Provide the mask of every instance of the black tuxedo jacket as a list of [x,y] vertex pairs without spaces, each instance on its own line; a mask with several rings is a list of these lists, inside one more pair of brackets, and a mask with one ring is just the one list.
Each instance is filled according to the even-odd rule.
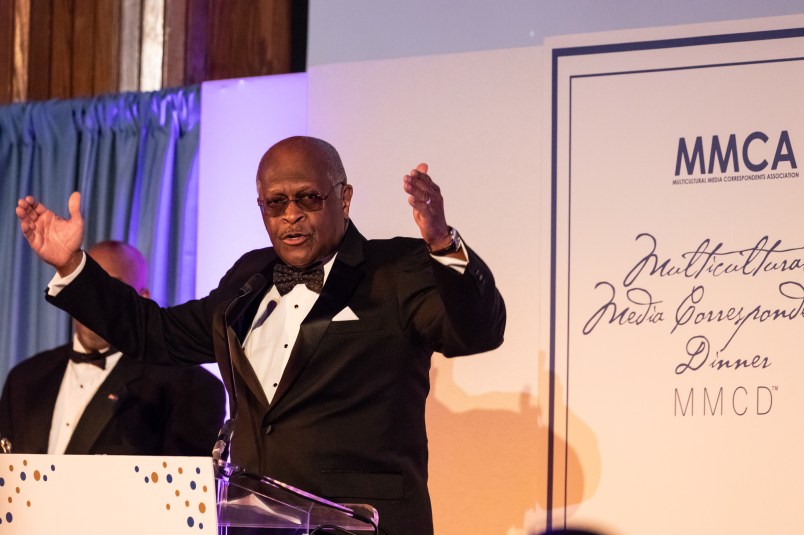
[[[225,395],[221,381],[202,368],[183,369],[145,364],[123,355],[101,385],[81,416],[64,453],[71,454],[186,455],[210,455],[225,412]],[[50,429],[56,401],[69,358],[69,344],[36,355],[15,366],[7,377],[0,400],[0,435],[10,439],[14,453],[47,453]]]
[[[425,402],[429,389],[430,357],[435,350],[449,357],[492,350],[502,343],[506,309],[488,268],[472,250],[464,275],[431,259],[422,240],[403,238],[366,241],[350,223],[323,290],[302,326],[275,395],[270,405],[241,345],[261,299],[272,284],[272,268],[277,259],[273,248],[251,251],[238,260],[208,297],[164,310],[104,273],[90,258],[81,274],[52,301],[116,346],[141,359],[182,364],[218,360],[236,418],[231,458],[237,465],[342,503],[369,503],[379,510],[381,532],[394,535],[426,535],[432,532],[432,518],[427,483],[427,439],[425,429]],[[333,317],[348,306],[359,320],[333,322]],[[234,372],[230,374],[229,354]]]

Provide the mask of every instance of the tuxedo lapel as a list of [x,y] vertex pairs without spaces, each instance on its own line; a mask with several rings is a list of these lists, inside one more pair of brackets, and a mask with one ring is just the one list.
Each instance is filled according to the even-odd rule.
[[[277,257],[273,256],[266,265],[255,272],[264,275],[258,287],[254,287],[250,293],[245,295],[232,304],[228,314],[224,314],[223,328],[228,342],[227,354],[232,360],[232,364],[238,371],[240,376],[250,390],[264,407],[268,407],[268,402],[262,387],[251,365],[242,348],[242,342],[249,330],[260,303],[266,292],[272,285],[272,271]],[[228,362],[223,362],[220,366],[226,366],[226,372],[228,376]],[[249,282],[254,281],[251,275]]]
[[48,425],[52,420],[57,399],[69,359],[67,355],[70,346],[64,346],[64,350],[58,359],[54,359],[54,364],[51,370],[42,376],[41,381],[31,385],[31,390],[29,394],[36,397],[35,402],[27,404],[29,412],[26,416],[27,420],[33,424],[29,426],[30,431],[27,438],[28,442],[24,448],[33,453],[47,453],[48,449],[51,425]]
[[[246,385],[263,407],[268,407],[268,401],[263,388],[242,348],[242,345],[237,334],[233,331],[232,327],[226,327],[229,332],[229,354],[234,366],[238,371],[241,379],[245,382]],[[233,411],[236,408],[232,407]]]
[[345,307],[363,276],[363,272],[357,266],[363,259],[362,242],[363,238],[351,223],[349,228],[321,293],[310,312],[301,324],[299,334],[268,411],[277,405],[305,368],[315,351],[334,316]]
[[141,364],[124,356],[122,356],[106,379],[100,386],[83,413],[77,424],[65,451],[66,454],[89,454],[99,435],[128,396],[127,384],[139,375]]

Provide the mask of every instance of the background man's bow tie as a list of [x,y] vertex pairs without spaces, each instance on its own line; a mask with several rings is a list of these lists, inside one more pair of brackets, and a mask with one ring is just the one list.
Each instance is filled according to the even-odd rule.
[[103,352],[81,353],[71,349],[70,352],[70,360],[76,363],[86,363],[94,365],[101,369],[105,369],[106,363],[106,357],[116,352],[112,347]]
[[291,267],[281,262],[277,262],[274,267],[273,278],[273,282],[280,294],[283,295],[291,291],[296,284],[303,284],[313,292],[320,293],[323,287],[324,275],[323,266],[321,263],[317,263],[312,266],[302,269]]

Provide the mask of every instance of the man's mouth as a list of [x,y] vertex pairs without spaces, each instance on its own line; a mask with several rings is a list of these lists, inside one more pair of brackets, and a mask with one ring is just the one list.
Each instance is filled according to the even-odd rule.
[[305,242],[310,235],[307,233],[295,231],[290,231],[284,233],[281,237],[282,242],[288,245],[299,245]]

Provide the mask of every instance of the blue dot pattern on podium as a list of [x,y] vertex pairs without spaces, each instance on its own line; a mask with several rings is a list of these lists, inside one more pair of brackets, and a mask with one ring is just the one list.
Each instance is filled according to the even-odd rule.
[[[56,472],[56,467],[53,463],[45,469],[35,465],[30,465],[27,459],[23,458],[21,466],[10,464],[2,469],[4,476],[0,476],[0,525],[13,523],[15,518],[20,518],[27,514],[31,514],[32,500],[29,496],[32,486],[47,483],[48,479],[48,472]],[[15,484],[16,479],[20,480]]]
[[[214,489],[209,489],[207,485],[199,485],[181,465],[175,466],[169,466],[167,461],[163,461],[160,467],[153,469],[142,469],[144,483],[160,485],[165,487],[167,497],[164,507],[166,511],[180,514],[186,529],[204,529],[204,523],[200,521],[207,511],[213,512],[214,498],[215,500]],[[134,465],[134,472],[138,474],[142,468],[138,465]],[[200,467],[195,467],[194,473],[200,475],[202,471]]]

